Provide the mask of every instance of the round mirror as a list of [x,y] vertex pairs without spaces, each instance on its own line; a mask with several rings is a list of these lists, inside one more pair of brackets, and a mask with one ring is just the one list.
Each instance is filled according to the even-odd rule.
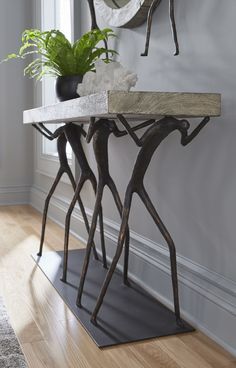
[[117,9],[121,8],[131,1],[129,0],[104,0],[104,1],[108,6],[112,8]]
[[122,27],[131,28],[136,27],[144,23],[147,19],[148,12],[153,0],[95,0],[94,3],[96,11],[98,12],[105,21],[105,22],[111,26],[118,27]]

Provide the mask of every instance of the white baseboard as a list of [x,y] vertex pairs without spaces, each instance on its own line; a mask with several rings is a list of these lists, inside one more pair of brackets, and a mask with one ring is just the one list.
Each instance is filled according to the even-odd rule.
[[6,187],[0,187],[0,206],[3,205],[10,205],[27,204],[29,203],[30,195],[30,191],[31,187],[29,186],[8,186]]
[[[225,278],[219,274],[191,261],[191,260],[178,255],[178,269],[180,296],[182,316],[200,330],[217,342],[227,350],[236,356],[236,282]],[[167,248],[131,231],[130,236],[130,266],[129,264],[130,277],[155,297],[169,307],[173,309],[170,274],[169,257]],[[104,225],[107,251],[109,259],[113,256],[117,241],[119,228],[119,224],[104,218]],[[52,197],[49,213],[49,217],[62,226],[64,223],[66,211],[69,204],[65,198]],[[87,236],[79,209],[76,207],[71,223],[71,232],[84,243]],[[30,204],[41,212],[46,194],[38,188],[31,188]],[[91,210],[87,210],[88,219],[91,220]]]

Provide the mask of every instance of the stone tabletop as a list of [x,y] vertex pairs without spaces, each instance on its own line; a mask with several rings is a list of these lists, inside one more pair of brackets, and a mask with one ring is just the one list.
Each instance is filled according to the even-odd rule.
[[127,92],[123,91],[105,91],[101,93],[86,96],[63,102],[24,111],[23,122],[26,124],[38,123],[81,122],[85,123],[89,121],[89,116],[98,117],[113,118],[118,114],[122,114],[129,119],[138,120],[143,120],[151,118],[157,118],[165,116],[170,116],[191,118],[208,116],[215,117],[220,116],[221,112],[221,95],[217,93],[195,93],[173,92],[160,92],[138,91]]

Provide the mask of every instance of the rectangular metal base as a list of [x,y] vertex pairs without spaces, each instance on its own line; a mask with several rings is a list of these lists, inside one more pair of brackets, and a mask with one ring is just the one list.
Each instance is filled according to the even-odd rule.
[[98,346],[103,347],[158,337],[193,331],[194,330],[188,323],[184,322],[182,327],[176,324],[174,313],[167,308],[151,296],[138,286],[132,282],[130,287],[124,286],[122,282],[122,274],[118,271],[115,272],[102,306],[97,320],[99,326],[94,326],[90,321],[90,316],[96,302],[97,297],[107,271],[103,268],[102,263],[91,258],[82,300],[83,308],[78,308],[75,303],[76,299],[82,265],[85,253],[85,249],[69,251],[68,272],[67,285],[60,280],[62,273],[62,262],[63,252],[46,252],[41,258],[33,254],[34,259],[71,310]]

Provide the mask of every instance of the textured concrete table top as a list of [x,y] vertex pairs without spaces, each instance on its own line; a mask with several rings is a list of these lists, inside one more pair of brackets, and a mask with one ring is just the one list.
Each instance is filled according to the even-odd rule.
[[118,114],[122,114],[127,118],[137,120],[143,120],[151,118],[157,118],[165,116],[185,117],[189,118],[211,116],[220,116],[221,112],[221,95],[213,93],[154,92],[146,92],[134,91],[130,92],[116,91],[104,91],[104,92],[50,105],[24,111],[23,123],[27,124],[38,123],[42,122],[47,123],[72,122],[88,122],[90,116],[97,117],[113,118]]

